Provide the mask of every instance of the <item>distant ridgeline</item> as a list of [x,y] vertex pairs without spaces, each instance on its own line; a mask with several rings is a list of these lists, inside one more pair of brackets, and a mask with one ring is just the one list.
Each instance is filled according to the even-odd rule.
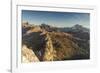
[[[77,24],[72,27],[55,27],[48,25],[44,23],[40,25],[35,25],[31,24],[31,26],[27,21],[26,23],[22,23],[22,46],[26,46],[28,50],[29,49],[32,50],[31,53],[33,52],[33,55],[36,57],[31,56],[31,57],[27,55],[31,55],[26,52],[26,51],[24,53],[24,49],[25,50],[27,49],[22,48],[23,52],[22,53],[22,61],[23,59],[23,55],[27,60],[27,61],[31,62],[46,61],[53,61],[70,60],[87,59],[91,58],[90,57],[90,34],[89,29],[84,27],[81,25]],[[24,62],[23,60],[22,62]]]

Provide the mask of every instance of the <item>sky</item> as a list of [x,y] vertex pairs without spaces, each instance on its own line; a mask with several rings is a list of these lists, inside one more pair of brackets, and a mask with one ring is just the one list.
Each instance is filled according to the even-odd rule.
[[83,26],[89,28],[90,22],[90,14],[88,13],[82,13],[68,12],[52,12],[48,11],[50,12],[46,11],[40,11],[26,10],[22,10],[22,22],[27,22],[31,24],[37,25],[41,25],[43,23],[53,26],[58,27],[71,27],[75,25],[76,24],[82,25]]

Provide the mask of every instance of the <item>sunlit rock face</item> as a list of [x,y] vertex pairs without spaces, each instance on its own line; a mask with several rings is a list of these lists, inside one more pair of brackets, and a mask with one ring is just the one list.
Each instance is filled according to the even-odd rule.
[[27,48],[26,44],[25,46],[24,44],[22,47],[22,62],[25,63],[34,62],[38,62],[39,60],[35,54],[31,49]]

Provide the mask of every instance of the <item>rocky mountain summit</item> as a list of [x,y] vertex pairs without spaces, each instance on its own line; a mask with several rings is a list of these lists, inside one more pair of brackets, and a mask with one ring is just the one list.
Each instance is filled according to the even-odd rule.
[[22,23],[22,62],[31,62],[48,61],[56,61],[71,60],[88,59],[90,58],[90,49],[89,44],[90,46],[89,42],[90,38],[89,37],[89,29],[86,28],[80,25],[76,25],[72,27],[67,27],[63,28],[53,27],[49,25],[44,24],[44,23],[40,25],[31,25],[28,23]]

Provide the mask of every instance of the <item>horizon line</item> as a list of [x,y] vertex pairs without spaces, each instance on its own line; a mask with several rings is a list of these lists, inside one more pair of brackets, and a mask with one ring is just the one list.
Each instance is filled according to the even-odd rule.
[[[45,23],[37,24],[31,23],[27,21],[21,23],[23,24],[24,23],[28,23],[30,25],[38,25],[38,26],[43,24],[48,25],[52,27],[59,27],[57,28],[62,27],[60,28],[72,27],[76,25],[80,25],[81,26],[89,29],[90,27],[89,25],[89,27],[76,23],[77,24],[73,24],[73,26],[55,26]],[[66,25],[67,25],[67,24],[66,23]]]

